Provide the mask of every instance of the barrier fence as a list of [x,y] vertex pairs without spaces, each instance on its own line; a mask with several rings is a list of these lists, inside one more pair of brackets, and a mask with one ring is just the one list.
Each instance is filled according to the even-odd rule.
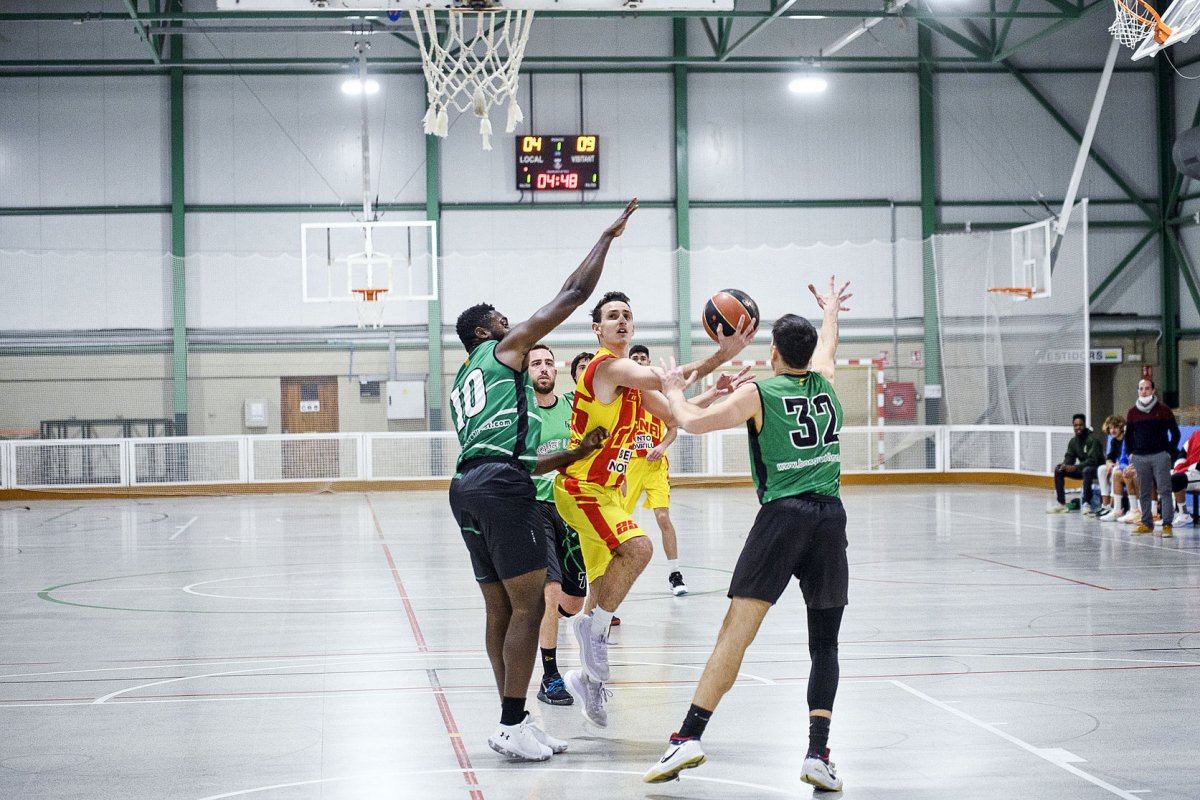
[[[188,485],[285,483],[289,482],[388,481],[448,479],[453,473],[460,448],[453,432],[416,432],[166,437],[160,438],[25,440],[0,442],[0,489],[51,489],[125,487],[184,487]],[[884,426],[844,427],[840,433],[843,473],[850,474],[989,472],[1048,475],[1073,434],[1069,427],[979,426]],[[669,453],[672,477],[747,478],[751,469],[745,429],[699,435],[681,434]]]

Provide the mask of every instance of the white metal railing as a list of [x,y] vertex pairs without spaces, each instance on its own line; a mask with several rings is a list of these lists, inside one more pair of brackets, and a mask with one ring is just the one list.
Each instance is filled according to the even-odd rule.
[[[460,450],[453,432],[407,432],[174,437],[133,439],[21,440],[0,442],[0,488],[31,489],[174,486],[193,484],[242,484],[317,481],[444,479],[451,476]],[[841,432],[842,467],[845,474],[965,472],[992,472],[1050,475],[1057,456],[1063,452],[1073,431],[1068,427],[978,426],[884,426],[844,427]],[[682,434],[671,450],[671,473],[680,477],[746,477],[751,469],[745,428],[700,435]]]

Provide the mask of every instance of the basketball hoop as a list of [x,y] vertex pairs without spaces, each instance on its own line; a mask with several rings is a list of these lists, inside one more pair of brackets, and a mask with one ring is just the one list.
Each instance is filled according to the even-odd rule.
[[[452,106],[460,112],[470,109],[479,119],[483,150],[490,151],[492,129],[488,114],[492,106],[508,101],[506,131],[511,134],[524,116],[516,100],[520,67],[534,14],[532,10],[493,10],[489,2],[448,10],[448,25],[444,40],[439,43],[434,9],[409,10],[422,58],[429,107],[423,121],[424,133],[443,137],[448,135],[448,108]],[[473,33],[468,33],[469,21],[473,23]]]
[[990,293],[1010,294],[1015,299],[1022,296],[1025,300],[1033,299],[1034,289],[1030,287],[989,287],[986,291]]
[[1117,16],[1108,31],[1122,44],[1130,48],[1137,48],[1143,41],[1152,36],[1155,42],[1160,45],[1164,44],[1172,33],[1172,29],[1163,23],[1157,11],[1145,0],[1113,0]]
[[359,296],[359,301],[356,305],[358,320],[357,328],[381,328],[384,304],[381,299],[382,295],[388,292],[388,288],[355,288],[350,291]]

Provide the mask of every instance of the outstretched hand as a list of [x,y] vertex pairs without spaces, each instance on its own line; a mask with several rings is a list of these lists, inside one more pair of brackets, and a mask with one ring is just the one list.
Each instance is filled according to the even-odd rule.
[[816,299],[819,306],[822,310],[832,307],[839,311],[849,311],[848,307],[843,304],[854,294],[846,292],[849,285],[849,280],[839,289],[835,289],[836,284],[834,276],[830,276],[829,291],[826,295],[819,294],[813,284],[809,284],[808,288]]
[[730,335],[725,335],[723,326],[718,327],[716,340],[718,345],[718,350],[723,356],[726,361],[739,353],[752,342],[757,330],[757,326],[748,315],[743,315],[739,320],[737,327],[734,333]]
[[685,376],[673,357],[668,360],[660,360],[660,367],[650,367],[660,379],[662,392],[666,394],[677,389],[683,391],[697,379],[698,373],[694,370],[689,376]]
[[730,394],[742,385],[746,383],[753,382],[756,378],[748,374],[752,368],[751,366],[746,366],[737,374],[722,372],[718,377],[715,383],[715,396],[719,397]]
[[587,454],[599,449],[608,437],[608,432],[604,427],[599,426],[589,431],[583,436],[578,448],[582,453]]
[[638,203],[637,198],[633,198],[626,207],[618,219],[614,222],[606,229],[605,234],[615,237],[622,235],[628,220],[633,213],[638,207]]

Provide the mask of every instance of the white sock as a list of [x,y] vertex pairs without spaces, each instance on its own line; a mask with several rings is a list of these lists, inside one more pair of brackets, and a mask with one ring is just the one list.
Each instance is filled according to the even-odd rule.
[[599,637],[606,636],[614,615],[613,611],[606,611],[597,605],[594,609],[591,614],[592,623],[591,628],[593,636]]
[[667,562],[667,568],[668,574],[679,571],[678,563],[678,559],[668,559]]

